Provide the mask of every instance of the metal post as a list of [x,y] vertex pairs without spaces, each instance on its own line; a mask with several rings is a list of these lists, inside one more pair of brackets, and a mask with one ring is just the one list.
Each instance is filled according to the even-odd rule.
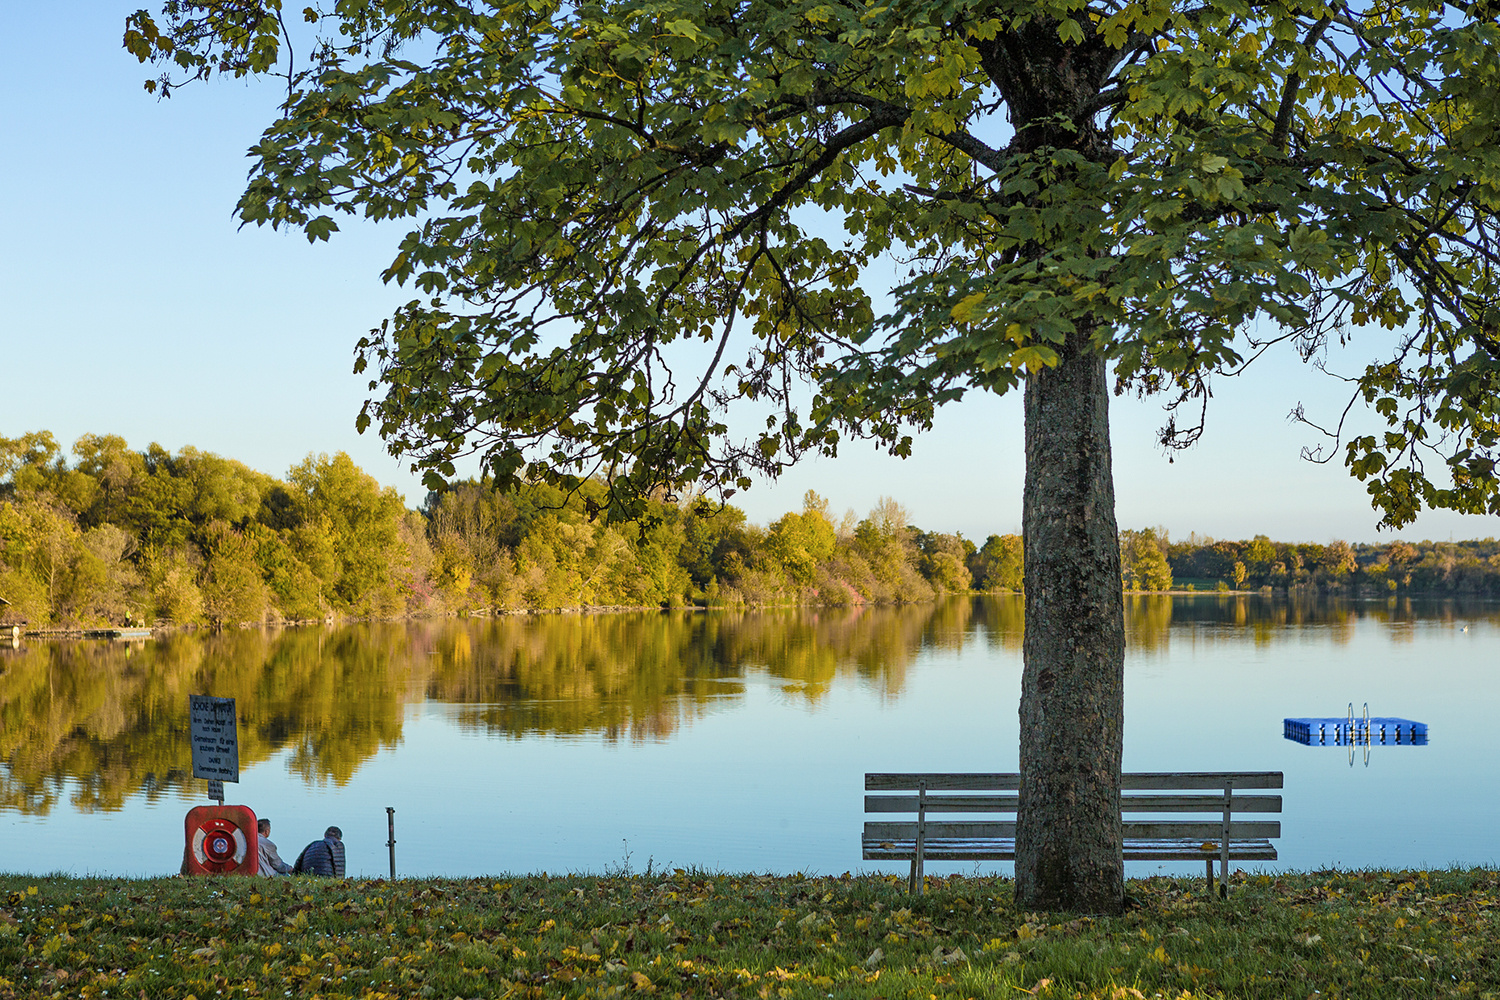
[[922,855],[927,849],[927,778],[921,778],[916,785],[916,841],[912,855],[912,876],[906,880],[906,891],[916,895],[922,895],[922,883],[927,882],[926,874],[922,873]]
[[1219,889],[1221,898],[1227,899],[1230,853],[1230,844],[1233,798],[1233,779],[1226,779],[1224,792],[1220,866],[1220,878]]
[[393,881],[396,876],[396,863],[395,850],[396,840],[394,834],[394,813],[395,811],[393,807],[386,807],[386,811],[388,815],[388,841],[390,869],[390,877]]

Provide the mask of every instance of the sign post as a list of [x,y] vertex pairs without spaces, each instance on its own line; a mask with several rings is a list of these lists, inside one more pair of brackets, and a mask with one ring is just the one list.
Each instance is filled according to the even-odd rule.
[[190,695],[190,725],[193,771],[195,777],[210,779],[210,797],[223,803],[223,781],[239,782],[239,770],[235,702],[233,698],[220,698],[204,695]]

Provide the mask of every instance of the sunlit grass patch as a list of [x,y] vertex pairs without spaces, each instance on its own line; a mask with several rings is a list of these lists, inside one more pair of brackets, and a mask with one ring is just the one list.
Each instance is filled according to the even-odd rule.
[[712,874],[682,871],[646,876],[507,877],[469,880],[118,879],[0,876],[0,997],[443,997],[880,997],[886,1000],[1019,996],[1086,998],[1500,996],[1500,874],[1490,870],[1420,872],[1340,872],[1238,877],[1227,903],[1204,894],[1201,881],[1158,877],[1129,883],[1136,906],[1119,918],[1029,913],[1016,909],[1008,880],[989,878],[930,878],[925,897],[907,897],[903,879],[874,876],[811,877]]

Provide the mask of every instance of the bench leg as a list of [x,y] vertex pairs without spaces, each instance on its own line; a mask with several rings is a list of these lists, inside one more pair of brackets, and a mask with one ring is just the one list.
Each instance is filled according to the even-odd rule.
[[908,894],[922,895],[924,890],[924,874],[922,862],[919,858],[912,858],[908,884]]
[[[1218,884],[1218,890],[1220,898],[1227,899],[1228,889],[1227,865],[1221,860]],[[1206,860],[1206,877],[1207,881],[1206,890],[1208,894],[1212,895],[1215,887],[1214,862],[1211,858]]]

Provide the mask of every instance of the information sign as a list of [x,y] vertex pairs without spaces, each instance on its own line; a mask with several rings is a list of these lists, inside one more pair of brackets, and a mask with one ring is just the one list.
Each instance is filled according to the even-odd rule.
[[233,782],[239,782],[239,771],[235,702],[233,698],[220,698],[203,695],[190,695],[190,726],[193,772],[195,777]]

